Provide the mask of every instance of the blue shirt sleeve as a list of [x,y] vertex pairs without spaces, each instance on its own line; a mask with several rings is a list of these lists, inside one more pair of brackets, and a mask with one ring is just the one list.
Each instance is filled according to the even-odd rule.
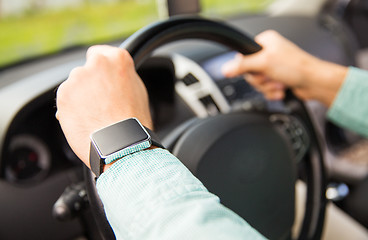
[[342,86],[339,91],[334,101],[327,114],[330,120],[340,126],[351,130],[368,138],[368,71],[367,71],[352,67],[350,67],[347,75]]
[[265,238],[260,234],[245,221],[232,211],[221,204],[218,197],[208,192],[201,182],[174,156],[164,149],[155,149],[138,152],[127,156],[115,163],[97,179],[97,189],[103,203],[107,217],[113,229],[117,239],[158,239],[162,240],[169,239],[249,239],[256,240]]

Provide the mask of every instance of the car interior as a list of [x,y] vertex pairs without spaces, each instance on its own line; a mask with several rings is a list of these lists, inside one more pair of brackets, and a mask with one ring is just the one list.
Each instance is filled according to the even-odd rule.
[[[128,49],[134,59],[137,71],[147,87],[154,127],[164,146],[180,159],[204,184],[209,190],[219,196],[222,203],[238,214],[269,239],[324,239],[327,204],[332,204],[359,225],[366,232],[368,228],[368,143],[364,137],[334,124],[326,118],[327,107],[315,101],[302,102],[289,91],[284,101],[268,101],[240,76],[229,79],[222,75],[220,67],[238,53],[249,54],[259,51],[261,47],[253,40],[256,35],[268,29],[276,30],[306,51],[322,59],[348,66],[355,66],[368,69],[367,58],[368,35],[364,29],[368,24],[368,4],[362,0],[341,1],[337,0],[319,1],[313,13],[302,13],[291,6],[283,8],[282,3],[298,1],[275,1],[267,11],[257,14],[243,14],[220,19],[200,16],[200,1],[168,1],[166,19],[148,25],[126,39],[120,39],[109,44]],[[66,79],[73,68],[84,64],[86,47],[80,47],[8,66],[0,70],[0,205],[1,212],[0,239],[113,239],[114,235],[105,217],[102,204],[94,186],[94,177],[73,152],[67,142],[56,118],[55,94],[58,86]],[[306,187],[304,210],[298,227],[296,214],[295,185],[301,181]]]

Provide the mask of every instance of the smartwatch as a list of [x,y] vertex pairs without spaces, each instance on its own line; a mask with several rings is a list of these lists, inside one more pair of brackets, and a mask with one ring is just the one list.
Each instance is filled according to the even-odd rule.
[[153,145],[164,148],[153,132],[146,128],[135,118],[129,118],[96,131],[91,135],[90,154],[89,159],[92,172],[98,177],[101,175],[104,165],[111,163],[127,155],[149,148]]

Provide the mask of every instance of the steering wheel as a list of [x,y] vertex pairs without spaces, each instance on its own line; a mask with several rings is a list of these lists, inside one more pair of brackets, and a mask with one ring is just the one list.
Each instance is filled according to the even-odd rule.
[[[305,170],[304,178],[307,186],[307,196],[303,223],[297,239],[319,239],[323,228],[326,202],[325,193],[326,184],[322,153],[318,136],[304,104],[296,98],[289,92],[285,102],[289,112],[285,113],[245,111],[222,114],[212,117],[194,120],[181,126],[164,140],[164,145],[185,164],[192,173],[201,180],[208,189],[220,197],[222,203],[242,217],[265,236],[271,239],[291,239],[291,229],[294,221],[295,185],[298,174],[298,166],[302,165]],[[205,19],[204,18],[174,18],[142,28],[120,45],[129,51],[133,58],[137,68],[147,59],[154,50],[163,45],[177,40],[190,39],[203,39],[222,44],[243,54],[250,54],[256,52],[262,48],[250,38],[237,30],[223,23]],[[89,169],[85,168],[85,174],[88,196],[103,239],[113,239],[114,235],[106,219],[102,204],[98,196],[95,186],[95,180]],[[302,159],[297,163],[296,158]]]

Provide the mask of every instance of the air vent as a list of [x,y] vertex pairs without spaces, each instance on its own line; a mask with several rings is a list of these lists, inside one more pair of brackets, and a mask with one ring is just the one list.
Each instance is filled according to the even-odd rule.
[[190,74],[188,74],[181,80],[185,83],[184,84],[188,86],[193,84],[199,82],[197,78],[196,77],[189,73]]

